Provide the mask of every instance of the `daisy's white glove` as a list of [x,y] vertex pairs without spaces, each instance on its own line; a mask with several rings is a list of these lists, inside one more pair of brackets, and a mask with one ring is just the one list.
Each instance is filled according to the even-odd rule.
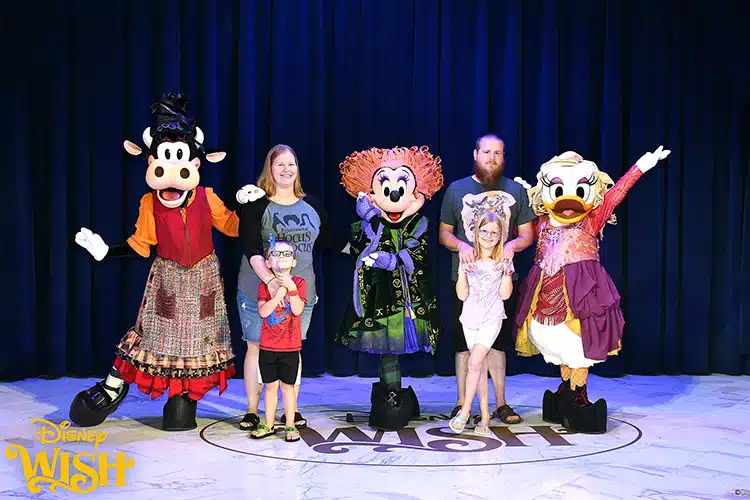
[[515,177],[513,180],[518,183],[520,184],[527,190],[531,189],[531,185],[526,182],[525,180],[520,177]]
[[636,165],[641,171],[641,172],[645,173],[654,167],[659,161],[664,159],[670,154],[671,150],[663,150],[663,146],[660,145],[653,153],[649,152],[644,154],[636,163]]

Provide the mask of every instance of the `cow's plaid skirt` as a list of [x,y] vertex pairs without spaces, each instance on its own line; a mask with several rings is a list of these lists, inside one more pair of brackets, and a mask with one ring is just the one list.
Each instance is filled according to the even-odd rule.
[[228,379],[234,374],[233,355],[231,344],[230,331],[218,258],[214,252],[190,269],[169,260],[159,257],[155,259],[149,275],[135,326],[129,329],[118,345],[115,365],[127,383],[136,383],[140,390],[155,399],[169,389],[169,397],[188,392],[191,398],[198,400],[210,390],[218,386],[221,394],[226,388]]

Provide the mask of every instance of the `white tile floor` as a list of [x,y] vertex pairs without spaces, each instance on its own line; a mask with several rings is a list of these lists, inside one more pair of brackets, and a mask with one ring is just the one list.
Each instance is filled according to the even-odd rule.
[[[233,379],[222,397],[213,391],[198,405],[199,427],[193,431],[169,434],[159,429],[163,398],[152,402],[134,387],[119,410],[96,430],[107,434],[96,452],[109,452],[110,464],[115,460],[114,452],[124,452],[134,465],[125,471],[124,486],[113,486],[116,470],[109,469],[107,486],[100,485],[84,498],[173,499],[447,499],[552,499],[625,498],[682,499],[741,498],[735,491],[745,489],[750,499],[750,377],[710,376],[589,378],[589,395],[593,400],[604,395],[611,411],[608,434],[595,436],[570,434],[541,420],[540,406],[544,388],[556,389],[557,380],[520,374],[507,380],[508,400],[526,420],[513,427],[494,422],[492,438],[477,437],[469,431],[459,437],[448,430],[446,416],[455,404],[455,383],[452,376],[405,380],[416,389],[425,419],[398,433],[376,433],[366,425],[371,379],[325,377],[304,379],[299,404],[310,425],[298,443],[286,443],[278,436],[254,441],[236,427],[245,410],[243,380]],[[0,469],[0,498],[80,498],[60,485],[54,493],[44,481],[38,494],[29,491],[21,455],[11,453],[19,444],[29,451],[31,477],[35,459],[44,450],[52,458],[55,446],[72,454],[95,451],[89,442],[41,443],[37,437],[43,425],[30,420],[39,417],[58,425],[67,418],[69,402],[78,391],[90,386],[95,379],[63,379],[51,381],[34,379],[0,385],[0,435],[4,447]],[[82,472],[71,463],[69,476]],[[91,479],[87,478],[80,488],[91,488]],[[347,412],[355,418],[353,424],[346,421]],[[64,473],[58,465],[56,479]]]

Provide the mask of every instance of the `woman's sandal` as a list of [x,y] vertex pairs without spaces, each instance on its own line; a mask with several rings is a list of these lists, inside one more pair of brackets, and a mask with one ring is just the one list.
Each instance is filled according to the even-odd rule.
[[459,434],[462,433],[467,423],[467,420],[461,418],[459,413],[449,421],[449,425],[450,429],[455,433]]
[[474,428],[474,434],[482,436],[490,436],[491,434],[488,423],[478,422]]
[[253,439],[261,439],[270,436],[274,436],[275,432],[264,424],[260,424],[249,436]]
[[522,422],[522,418],[517,414],[514,411],[510,406],[506,404],[496,409],[492,414],[492,418],[499,418],[503,423],[511,425],[512,424],[516,424]]
[[[303,429],[307,427],[307,420],[303,417],[299,411],[296,411],[294,417],[294,424],[297,429]],[[284,414],[282,413],[277,420],[281,425],[285,426],[286,419]]]
[[299,411],[298,410],[295,414],[294,418],[295,422],[295,427],[298,429],[303,429],[307,427],[307,420],[303,417]]
[[258,415],[254,413],[246,413],[242,420],[239,423],[239,429],[246,431],[252,431],[256,429],[260,423],[260,419]]
[[295,427],[285,427],[284,431],[285,435],[285,441],[288,442],[295,442],[300,440],[300,435],[298,429]]

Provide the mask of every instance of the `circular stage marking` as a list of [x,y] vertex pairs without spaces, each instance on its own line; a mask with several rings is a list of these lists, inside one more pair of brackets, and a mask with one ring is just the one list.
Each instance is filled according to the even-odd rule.
[[492,435],[487,437],[474,434],[471,420],[462,434],[454,434],[448,426],[449,415],[441,412],[444,408],[439,404],[421,403],[422,415],[419,421],[414,421],[407,428],[394,432],[375,431],[368,426],[369,404],[352,404],[334,407],[317,405],[302,406],[303,414],[308,421],[308,427],[299,431],[303,439],[295,443],[284,443],[283,432],[261,439],[251,439],[248,431],[240,430],[237,425],[243,414],[209,423],[200,432],[201,439],[210,445],[233,452],[264,458],[304,463],[390,467],[467,467],[508,465],[566,460],[612,452],[633,445],[643,436],[641,430],[631,423],[608,416],[608,430],[606,434],[593,435],[570,433],[561,426],[544,422],[539,407],[517,406],[515,411],[524,408],[529,410],[520,413],[524,421],[510,426],[493,421],[490,427]]

